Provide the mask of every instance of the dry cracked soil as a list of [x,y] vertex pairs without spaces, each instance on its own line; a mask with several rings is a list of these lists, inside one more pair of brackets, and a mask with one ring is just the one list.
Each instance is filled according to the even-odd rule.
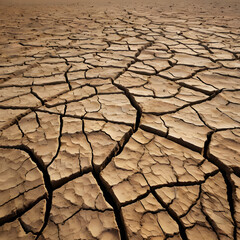
[[0,240],[76,240],[81,239],[120,240],[223,240],[240,239],[240,27],[239,1],[186,1],[177,3],[173,1],[154,1],[150,3],[125,1],[98,1],[48,2],[30,5],[28,1],[2,1],[0,11],[0,194]]

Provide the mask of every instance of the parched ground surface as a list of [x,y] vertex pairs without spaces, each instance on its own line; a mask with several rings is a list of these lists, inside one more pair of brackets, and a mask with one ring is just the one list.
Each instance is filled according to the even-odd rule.
[[[186,11],[169,6],[166,12],[157,3],[153,6],[138,5],[127,8],[124,4],[94,8],[91,4],[83,9],[81,4],[54,6],[2,6],[0,18],[0,175],[0,239],[75,240],[79,239],[124,240],[156,239],[175,240],[179,239],[200,240],[221,240],[240,239],[240,44],[239,15],[223,14],[227,6],[216,15],[214,3],[207,11],[194,6]],[[231,9],[238,7],[234,4]]]

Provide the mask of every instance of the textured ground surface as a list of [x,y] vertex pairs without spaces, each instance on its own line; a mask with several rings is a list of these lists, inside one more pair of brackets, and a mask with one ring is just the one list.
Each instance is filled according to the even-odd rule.
[[228,14],[209,14],[214,11],[214,4],[207,13],[200,8],[187,12],[183,9],[164,11],[156,6],[129,8],[114,6],[101,10],[90,8],[82,9],[79,4],[59,7],[2,7],[0,18],[0,178],[0,239],[72,240],[77,239],[125,240],[156,239],[223,240],[240,239],[240,43],[239,16]]

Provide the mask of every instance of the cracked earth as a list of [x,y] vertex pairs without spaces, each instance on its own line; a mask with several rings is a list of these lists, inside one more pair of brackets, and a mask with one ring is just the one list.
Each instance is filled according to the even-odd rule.
[[123,5],[96,11],[92,6],[83,10],[79,4],[60,7],[39,8],[1,7],[0,12],[1,37],[0,45],[0,239],[49,240],[97,239],[106,240],[110,239],[135,240],[145,239],[184,240],[221,240],[240,239],[240,45],[240,16],[212,16],[203,11],[196,14],[179,11],[163,11],[159,8],[140,6],[127,9]]

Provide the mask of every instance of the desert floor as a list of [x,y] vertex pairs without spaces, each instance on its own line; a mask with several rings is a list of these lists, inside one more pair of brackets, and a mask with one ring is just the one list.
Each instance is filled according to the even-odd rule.
[[240,239],[240,1],[214,1],[200,0],[124,1],[86,0],[56,1],[0,0],[0,208],[0,240],[76,240],[81,239],[118,240],[179,240],[221,240]]

